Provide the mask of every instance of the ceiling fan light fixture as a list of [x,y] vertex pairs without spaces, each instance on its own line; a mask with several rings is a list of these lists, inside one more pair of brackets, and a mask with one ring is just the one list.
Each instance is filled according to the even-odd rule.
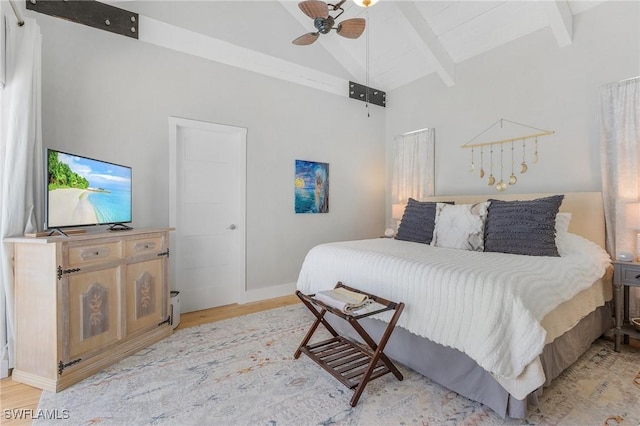
[[378,0],[353,0],[356,5],[366,8],[372,6],[378,2]]
[[[351,39],[356,39],[364,32],[366,25],[365,19],[361,18],[355,18],[344,20],[338,23],[335,21],[341,16],[344,11],[342,5],[348,0],[341,0],[335,4],[330,4],[320,0],[303,0],[297,4],[304,14],[313,19],[316,32],[304,34],[291,42],[295,45],[302,46],[314,43],[321,34],[328,34],[331,30],[335,30],[340,36]],[[358,0],[365,4],[372,5],[378,0]],[[329,14],[329,7],[334,12],[338,12],[334,15]]]

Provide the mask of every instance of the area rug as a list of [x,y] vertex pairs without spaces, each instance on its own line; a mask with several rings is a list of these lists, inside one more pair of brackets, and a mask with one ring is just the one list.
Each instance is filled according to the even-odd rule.
[[[97,424],[124,425],[164,424],[169,425],[357,425],[564,424],[569,425],[640,424],[640,351],[625,346],[620,353],[614,352],[612,342],[598,340],[583,357],[545,390],[540,405],[530,410],[526,420],[502,419],[491,410],[444,388],[421,375],[400,366],[405,380],[399,381],[389,374],[369,383],[355,408],[348,404],[353,393],[304,355],[295,361],[293,354],[313,320],[302,305],[293,305],[250,315],[176,331],[173,335],[59,393],[43,392],[39,406],[41,412],[64,413],[65,420],[53,420],[48,422],[81,425]],[[47,420],[39,419],[34,424],[48,424]]]

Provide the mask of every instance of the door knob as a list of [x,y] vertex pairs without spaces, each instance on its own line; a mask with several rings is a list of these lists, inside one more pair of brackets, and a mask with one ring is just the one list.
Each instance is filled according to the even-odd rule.
[[227,229],[234,230],[236,229],[236,225],[235,224],[231,224]]

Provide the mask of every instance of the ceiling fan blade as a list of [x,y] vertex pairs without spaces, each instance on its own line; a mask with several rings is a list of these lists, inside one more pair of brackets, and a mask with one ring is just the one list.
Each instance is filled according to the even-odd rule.
[[337,33],[340,35],[347,38],[354,39],[358,38],[364,31],[366,24],[365,19],[361,18],[353,18],[342,21],[338,26]]
[[306,14],[309,18],[315,19],[321,17],[326,19],[329,15],[329,11],[328,6],[325,2],[318,0],[307,0],[299,3],[298,5],[302,12]]
[[319,32],[314,32],[316,33],[308,33],[301,36],[292,41],[293,44],[298,45],[309,45],[316,41],[319,36]]

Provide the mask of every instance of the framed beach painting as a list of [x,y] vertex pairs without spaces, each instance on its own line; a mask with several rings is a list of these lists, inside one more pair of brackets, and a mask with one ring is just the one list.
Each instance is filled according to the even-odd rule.
[[294,182],[295,202],[295,213],[329,213],[329,164],[311,161],[299,160],[295,160],[295,178]]

